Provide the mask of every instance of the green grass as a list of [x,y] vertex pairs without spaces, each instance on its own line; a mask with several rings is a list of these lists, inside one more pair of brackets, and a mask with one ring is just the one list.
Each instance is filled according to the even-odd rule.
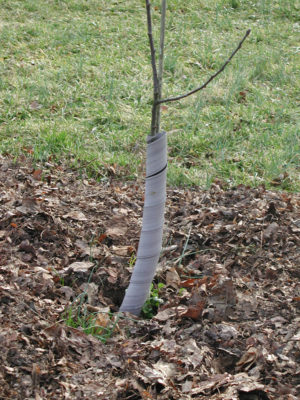
[[[46,160],[50,157],[66,161],[73,166],[86,169],[95,176],[105,178],[108,173],[108,165],[116,165],[116,171],[126,179],[140,174],[144,164],[145,137],[149,133],[152,95],[152,79],[143,0],[0,0],[0,152],[12,154],[28,153],[36,160]],[[212,0],[168,1],[164,96],[181,94],[199,85],[218,69],[231,53],[248,28],[252,30],[251,36],[224,73],[203,91],[180,102],[168,104],[162,114],[162,129],[169,131],[169,185],[189,184],[207,187],[217,177],[233,185],[241,183],[271,187],[279,181],[279,189],[296,191],[300,189],[299,170],[299,102],[300,98],[299,57],[300,0]],[[154,9],[155,37],[158,38],[159,10]],[[154,7],[161,2],[155,0]]]
[[[62,319],[67,326],[82,330],[85,334],[94,336],[104,343],[106,343],[109,338],[111,338],[118,322],[119,317],[118,315],[114,318],[112,313],[107,310],[104,311],[94,312],[89,311],[88,306],[89,295],[86,289],[76,297],[66,308],[62,315]],[[55,271],[56,274],[59,279],[61,286],[64,286],[65,282],[63,277],[62,277]],[[90,273],[87,283],[89,284],[92,278],[94,271],[97,267],[96,265]]]
[[99,324],[98,315],[102,313],[93,312],[89,312],[85,304],[84,297],[84,292],[83,295],[76,298],[72,303],[65,311],[62,315],[63,320],[67,326],[78,329],[82,330],[85,334],[94,336],[98,339],[104,343],[113,336],[118,320],[119,316],[116,316],[115,321],[111,320],[114,314],[110,313],[106,313],[106,319],[100,318],[100,322],[102,320],[108,325],[104,326]]

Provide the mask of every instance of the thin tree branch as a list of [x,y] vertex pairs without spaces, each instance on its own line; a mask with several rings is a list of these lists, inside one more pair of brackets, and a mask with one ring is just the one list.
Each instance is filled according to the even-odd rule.
[[160,33],[160,37],[159,66],[158,76],[160,87],[160,91],[162,88],[162,79],[163,75],[164,59],[164,50],[165,30],[166,10],[166,0],[162,0],[161,11],[161,16]]
[[158,77],[156,63],[155,53],[156,53],[153,40],[152,29],[151,8],[150,1],[146,0],[147,21],[148,31],[148,35],[150,47],[151,55],[151,62],[153,74],[154,91],[158,91]]
[[155,136],[158,132],[159,126],[158,128],[157,111],[160,107],[158,102],[161,98],[159,95],[159,82],[156,64],[156,58],[155,53],[156,53],[153,40],[152,29],[151,6],[150,1],[146,0],[147,21],[149,42],[151,54],[151,62],[153,74],[153,103],[152,108],[151,131],[151,136]]
[[[158,97],[158,101],[161,100],[162,96],[163,75],[164,63],[164,52],[165,30],[166,10],[167,4],[167,0],[162,0],[161,7],[161,13],[160,34],[160,39],[159,58],[158,77],[159,93]],[[160,129],[161,109],[159,104],[158,103],[156,113],[156,117],[157,133],[159,133]]]
[[237,47],[230,56],[220,69],[207,80],[204,84],[185,94],[177,96],[159,100],[156,104],[161,104],[163,103],[176,101],[182,99],[191,95],[203,89],[215,78],[223,71],[235,55],[240,49],[242,47],[243,43],[245,40],[249,35],[251,31],[252,30],[248,29],[242,40],[239,43]]

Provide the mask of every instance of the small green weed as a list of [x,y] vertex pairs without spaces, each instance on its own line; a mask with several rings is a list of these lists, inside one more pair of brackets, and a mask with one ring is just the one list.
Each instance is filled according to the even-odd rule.
[[150,294],[148,299],[145,303],[142,309],[141,314],[143,318],[147,319],[151,319],[157,312],[159,305],[163,302],[161,298],[159,298],[159,293],[161,289],[165,286],[163,283],[158,283],[156,288],[152,283],[150,289]]
[[134,268],[132,267],[135,265],[136,259],[136,255],[133,253],[130,258],[129,263],[130,268]]
[[87,306],[85,302],[85,293],[81,293],[66,310],[63,314],[63,320],[65,321],[66,325],[74,328],[78,328],[82,329],[84,333],[88,335],[90,334],[94,336],[104,343],[112,336],[117,323],[117,318],[115,322],[112,319],[112,314],[108,312],[106,313],[101,313],[89,312]]
[[186,289],[182,287],[178,289],[178,293],[180,297],[181,296],[186,292]]
[[[90,334],[94,336],[104,343],[106,343],[107,339],[111,337],[118,322],[119,317],[113,318],[113,314],[108,311],[94,312],[89,311],[89,308],[87,303],[88,295],[86,291],[84,291],[75,298],[69,307],[68,306],[62,315],[62,319],[65,321],[66,325],[74,328],[78,328],[82,329],[84,333],[88,335]],[[97,263],[91,271],[88,280],[89,284],[91,280],[94,272],[98,267]],[[65,284],[64,279],[57,273],[61,284]],[[93,238],[90,243],[90,249],[92,249]],[[90,255],[90,260],[93,261],[92,255]]]

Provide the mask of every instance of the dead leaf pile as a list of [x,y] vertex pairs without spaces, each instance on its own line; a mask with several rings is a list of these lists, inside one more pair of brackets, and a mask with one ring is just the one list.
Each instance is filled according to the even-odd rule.
[[[156,280],[166,285],[159,292],[163,302],[152,321],[116,314],[129,281],[140,232],[143,201],[143,183],[106,181],[99,183],[62,166],[49,162],[37,168],[24,158],[15,164],[7,157],[0,160],[0,399],[179,399],[264,399],[298,399],[300,394],[300,234],[299,195],[245,187],[227,188],[217,180],[208,192],[195,189],[168,189],[164,243]],[[113,333],[105,344],[80,329],[67,326],[62,318],[64,311],[83,293],[88,311],[96,313],[95,332],[102,332],[113,323]]]

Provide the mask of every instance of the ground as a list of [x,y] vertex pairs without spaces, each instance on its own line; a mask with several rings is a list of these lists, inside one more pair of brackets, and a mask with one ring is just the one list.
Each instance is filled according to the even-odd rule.
[[111,167],[111,178],[97,182],[50,160],[40,168],[24,158],[15,162],[4,156],[0,160],[0,341],[0,399],[239,399],[297,399],[300,392],[300,335],[299,236],[300,230],[299,195],[242,186],[228,188],[220,181],[215,181],[210,190],[168,188],[164,244],[154,287],[160,282],[165,286],[158,291],[161,302],[158,313],[148,320],[117,312],[130,278],[139,236],[143,199],[143,181],[121,182],[114,179],[114,171]]

